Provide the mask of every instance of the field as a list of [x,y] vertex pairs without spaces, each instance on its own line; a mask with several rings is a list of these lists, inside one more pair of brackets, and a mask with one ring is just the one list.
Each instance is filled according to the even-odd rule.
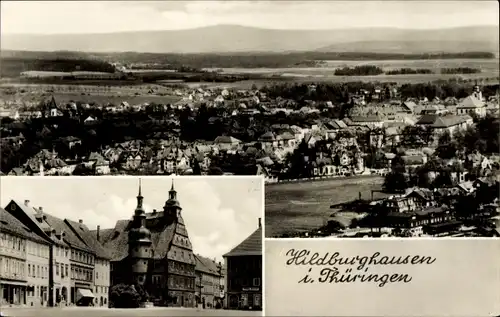
[[[383,177],[355,177],[353,178],[331,179],[312,181],[308,181],[293,183],[283,183],[267,185],[265,193],[265,229],[266,237],[275,237],[296,232],[307,231],[321,227],[332,212],[330,208],[331,205],[358,199],[360,191],[363,199],[370,199],[371,195],[371,190],[380,190],[383,182]],[[379,193],[375,193],[374,198],[380,197],[384,194]]]
[[479,68],[485,73],[499,73],[499,61],[495,59],[451,59],[438,60],[390,60],[368,61],[323,61],[322,65],[315,67],[300,67],[278,68],[222,68],[222,72],[229,74],[241,73],[256,74],[292,74],[315,75],[324,75],[328,73],[333,73],[335,69],[345,67],[351,67],[365,65],[373,65],[388,70],[392,70],[402,68],[427,68],[438,72],[440,68],[455,68],[460,67]]
[[157,317],[164,316],[249,316],[262,316],[262,312],[254,311],[213,310],[181,308],[164,308],[128,309],[111,309],[103,308],[81,307],[69,307],[67,308],[4,308],[2,310],[4,316],[15,317],[61,317],[65,316],[80,317],[110,317],[145,316]]
[[[69,102],[70,100],[88,103],[94,102],[98,104],[105,104],[109,103],[116,104],[126,101],[131,105],[149,103],[171,104],[178,101],[182,98],[172,94],[172,89],[152,84],[148,85],[124,86],[118,87],[114,86],[70,85],[29,84],[18,84],[10,82],[0,85],[0,99],[7,103],[15,101],[34,102],[38,102],[45,98],[52,96],[59,102]],[[152,88],[155,93],[148,93]]]
[[[264,68],[222,68],[222,74],[257,74],[277,77],[276,80],[311,81],[345,82],[348,81],[372,81],[387,82],[389,81],[401,83],[427,82],[440,79],[448,79],[456,77],[460,77],[466,79],[474,79],[494,77],[498,77],[500,64],[498,60],[494,59],[447,59],[443,60],[407,60],[363,61],[326,61],[321,65],[317,67]],[[436,74],[394,75],[362,76],[335,76],[334,72],[336,68],[359,66],[361,65],[372,65],[380,67],[386,71],[403,68],[425,68],[433,70]],[[441,68],[457,68],[459,67],[465,67],[481,69],[481,73],[452,75],[439,73]],[[257,83],[262,83],[266,80],[258,80]]]

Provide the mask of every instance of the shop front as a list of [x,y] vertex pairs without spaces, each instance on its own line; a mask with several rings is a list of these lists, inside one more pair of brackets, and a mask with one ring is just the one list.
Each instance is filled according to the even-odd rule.
[[90,306],[93,304],[95,296],[94,295],[90,289],[78,288],[77,287],[76,294],[76,305],[79,306]]
[[0,305],[26,305],[26,292],[27,284],[24,282],[18,282],[10,281],[2,279],[0,286],[0,292],[2,296]]
[[261,292],[259,287],[251,287],[249,288],[242,288],[242,290],[239,308],[242,309],[257,310],[261,310],[262,308],[262,301]]

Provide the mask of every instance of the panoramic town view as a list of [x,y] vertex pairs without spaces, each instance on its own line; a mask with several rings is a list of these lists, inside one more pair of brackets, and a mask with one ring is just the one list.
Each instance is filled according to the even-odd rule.
[[[259,315],[262,308],[262,290],[261,286],[262,266],[262,179],[258,178],[145,178],[89,178],[85,179],[48,177],[43,180],[14,178],[3,179],[0,237],[0,265],[2,269],[1,308],[8,316],[17,316],[17,312],[34,316],[41,307],[58,307],[63,314],[72,314],[75,308],[85,307],[122,309],[126,308],[149,309],[168,309],[174,315],[186,313],[190,316],[207,311],[215,316],[230,315]],[[50,199],[55,195],[65,196],[55,202]],[[241,205],[242,195],[246,195],[245,204]]]

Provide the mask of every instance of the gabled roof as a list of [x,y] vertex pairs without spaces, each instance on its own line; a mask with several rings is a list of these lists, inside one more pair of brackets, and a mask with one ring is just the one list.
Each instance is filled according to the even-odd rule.
[[218,269],[218,264],[214,262],[214,260],[204,257],[198,254],[194,254],[195,258],[196,264],[195,270],[203,272],[208,274],[220,276],[219,270]]
[[96,238],[88,228],[87,226],[82,223],[77,222],[65,219],[65,224],[72,229],[77,236],[90,248],[94,251],[97,257],[106,259],[110,259],[112,257],[107,250],[103,248],[101,244],[97,240]]
[[[111,255],[111,261],[120,261],[124,259],[128,256],[128,236],[130,220],[118,220],[114,229],[102,231],[102,234],[100,240],[103,246]],[[166,255],[169,249],[175,233],[176,223],[171,223],[160,228],[150,229],[151,235],[152,247],[154,251],[153,259],[163,259]]]
[[259,140],[264,141],[272,141],[276,140],[276,138],[274,134],[275,133],[273,133],[269,131],[269,132],[264,133],[264,134],[259,137]]
[[354,116],[350,117],[351,121],[354,122],[380,122],[383,120],[378,116],[374,115],[370,115],[368,116]]
[[295,139],[294,134],[293,136],[290,132],[286,131],[284,132],[279,135],[278,134],[278,139],[283,140],[291,140]]
[[9,232],[20,236],[28,239],[34,241],[45,244],[49,244],[47,240],[44,239],[35,233],[25,225],[19,220],[4,209],[0,207],[0,227],[2,232]]
[[468,118],[463,116],[457,116],[453,115],[441,116],[433,114],[427,114],[422,116],[416,124],[429,126],[432,128],[445,128],[457,125],[466,122]]
[[402,105],[412,112],[415,108],[417,106],[415,102],[411,101],[404,101]]
[[485,105],[486,104],[482,101],[478,99],[473,96],[468,96],[458,104],[457,108],[469,108],[471,109],[484,107]]
[[240,143],[241,141],[231,136],[220,136],[216,138],[214,142],[218,144],[224,143],[225,144],[229,144]]
[[63,219],[53,216],[44,212],[45,222],[51,227],[58,233],[65,233],[63,240],[72,247],[86,251],[91,253],[95,253],[94,250],[85,244],[73,231],[70,226],[67,225]]
[[243,256],[262,255],[262,228],[260,227],[251,234],[251,235],[238,245],[229,252],[224,255],[224,257]]
[[421,165],[425,164],[424,156],[422,155],[412,155],[408,156],[402,156],[402,158],[406,165]]

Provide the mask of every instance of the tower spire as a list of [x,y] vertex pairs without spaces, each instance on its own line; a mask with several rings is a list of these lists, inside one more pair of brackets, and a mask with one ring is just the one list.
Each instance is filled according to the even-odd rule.
[[174,199],[175,201],[176,197],[176,192],[174,186],[174,181],[172,178],[172,183],[171,188],[169,192],[169,200]]
[[139,179],[139,186],[137,200],[136,214],[142,214],[143,212],[143,197],[141,191],[142,193],[142,188],[141,179]]
[[142,197],[141,192],[141,178],[139,178],[139,186],[138,197]]

